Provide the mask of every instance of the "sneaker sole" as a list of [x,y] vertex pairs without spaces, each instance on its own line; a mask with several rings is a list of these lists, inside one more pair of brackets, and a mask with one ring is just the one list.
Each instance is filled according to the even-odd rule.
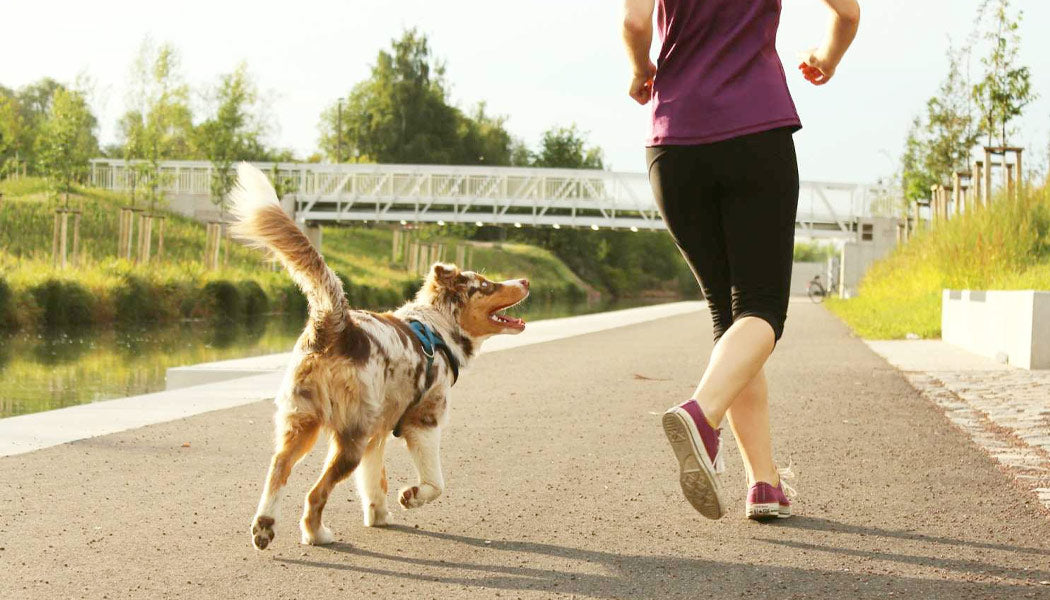
[[664,414],[662,421],[665,434],[680,465],[680,483],[684,496],[698,512],[709,519],[716,520],[725,515],[725,505],[717,476],[713,465],[703,449],[703,445],[695,426],[690,423],[691,417],[681,409],[675,408]]
[[754,520],[769,520],[779,518],[787,518],[791,516],[791,506],[783,507],[778,503],[765,503],[761,504],[747,504],[745,513],[747,518]]

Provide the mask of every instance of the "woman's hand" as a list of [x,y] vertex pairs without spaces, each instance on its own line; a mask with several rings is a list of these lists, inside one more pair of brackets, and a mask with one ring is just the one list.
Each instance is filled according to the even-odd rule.
[[632,79],[629,90],[629,95],[637,102],[642,105],[648,104],[652,96],[653,79],[656,73],[656,67],[650,60],[645,71],[635,74]]
[[814,85],[819,86],[826,84],[834,75],[837,65],[827,57],[826,53],[821,52],[817,49],[813,49],[800,55],[802,61],[798,67],[805,79]]

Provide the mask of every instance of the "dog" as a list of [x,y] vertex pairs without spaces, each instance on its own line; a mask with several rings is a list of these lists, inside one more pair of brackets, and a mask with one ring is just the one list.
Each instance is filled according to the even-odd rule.
[[334,486],[354,472],[366,527],[387,525],[389,518],[384,452],[392,432],[405,440],[418,474],[417,484],[401,488],[398,499],[404,509],[418,508],[439,498],[444,488],[439,452],[442,426],[446,423],[451,389],[461,369],[467,367],[485,340],[497,334],[521,334],[526,322],[501,312],[529,296],[529,280],[491,281],[480,274],[438,262],[432,266],[415,298],[392,312],[380,313],[351,309],[340,280],[281,206],[268,177],[245,162],[238,166],[238,183],[231,193],[232,233],[246,243],[269,251],[283,264],[308,300],[310,316],[293,349],[293,357],[275,399],[275,449],[250,531],[254,547],[262,551],[274,540],[279,494],[295,464],[310,450],[321,433],[329,437],[329,452],[321,475],[306,497],[300,527],[302,544],[319,545],[334,542],[333,532],[322,522],[322,512]]

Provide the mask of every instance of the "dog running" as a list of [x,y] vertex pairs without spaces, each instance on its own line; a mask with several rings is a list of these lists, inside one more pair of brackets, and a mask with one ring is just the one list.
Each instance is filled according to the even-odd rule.
[[251,529],[253,546],[262,551],[274,540],[279,494],[295,464],[310,450],[321,433],[329,437],[329,452],[321,475],[306,497],[300,525],[302,544],[319,545],[334,542],[332,531],[322,522],[322,512],[334,486],[354,472],[367,527],[382,526],[389,522],[384,452],[392,433],[405,441],[419,476],[417,484],[402,488],[397,498],[404,509],[418,508],[438,498],[444,486],[439,454],[441,428],[446,421],[451,386],[485,340],[494,335],[522,333],[526,322],[501,312],[527,298],[530,284],[526,278],[494,282],[477,273],[440,263],[434,264],[414,299],[393,312],[380,313],[351,309],[340,280],[282,207],[267,176],[246,162],[238,165],[238,184],[231,193],[234,235],[247,243],[274,253],[309,300],[309,317],[294,347],[293,357],[275,400],[275,449]]

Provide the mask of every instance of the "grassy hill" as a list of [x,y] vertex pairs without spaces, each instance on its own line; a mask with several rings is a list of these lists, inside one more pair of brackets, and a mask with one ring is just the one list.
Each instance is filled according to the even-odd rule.
[[[266,312],[292,312],[304,309],[304,301],[285,272],[264,260],[263,254],[234,243],[226,245],[227,256],[223,268],[206,272],[201,263],[206,241],[205,228],[200,222],[170,214],[165,226],[164,259],[144,266],[116,258],[119,207],[127,203],[120,194],[89,188],[78,189],[70,204],[82,210],[81,232],[82,264],[75,268],[57,269],[50,266],[54,204],[42,180],[30,178],[0,182],[0,325],[8,327],[65,326],[120,322],[162,322],[190,318],[244,319]],[[393,231],[388,228],[324,228],[322,249],[328,263],[349,283],[348,293],[354,306],[382,309],[396,306],[415,290],[419,278],[390,260]],[[536,298],[569,299],[585,296],[587,285],[549,251],[522,244],[474,244],[473,266],[494,278],[527,276],[532,282]],[[438,229],[427,233],[427,242],[466,243],[443,239]]]
[[927,339],[940,336],[941,294],[942,289],[979,289],[992,290],[1037,289],[1050,290],[1050,192],[1045,185],[1029,191],[1022,199],[997,198],[991,206],[940,224],[931,231],[924,231],[871,268],[860,284],[857,297],[847,300],[831,299],[827,305],[861,336],[878,339],[902,338],[911,332]]

